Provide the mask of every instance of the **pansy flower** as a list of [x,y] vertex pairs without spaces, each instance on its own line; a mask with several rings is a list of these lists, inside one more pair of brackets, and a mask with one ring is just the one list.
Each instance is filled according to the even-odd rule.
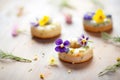
[[67,53],[69,50],[68,46],[70,45],[70,42],[67,40],[63,42],[63,40],[61,39],[57,39],[55,42],[55,44],[58,46],[55,47],[55,51],[62,53],[65,52]]
[[84,15],[84,20],[92,20],[92,18],[95,13],[91,12],[87,13]]
[[100,23],[104,22],[104,20],[106,17],[103,11],[101,10],[103,9],[98,9],[92,19],[95,21],[97,22],[95,23]]
[[87,42],[88,44],[89,37],[85,37],[83,34],[78,40],[78,42],[79,42],[81,46],[87,46]]

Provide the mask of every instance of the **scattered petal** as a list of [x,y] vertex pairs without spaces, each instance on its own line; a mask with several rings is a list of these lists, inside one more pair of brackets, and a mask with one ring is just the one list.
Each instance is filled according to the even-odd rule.
[[18,26],[16,25],[15,24],[12,30],[12,36],[15,37],[18,35]]
[[58,64],[57,63],[57,62],[55,58],[53,57],[51,57],[49,61],[49,65],[53,66]]
[[72,16],[69,14],[64,14],[66,23],[68,24],[72,24]]
[[70,68],[68,71],[68,73],[71,73],[72,72]]

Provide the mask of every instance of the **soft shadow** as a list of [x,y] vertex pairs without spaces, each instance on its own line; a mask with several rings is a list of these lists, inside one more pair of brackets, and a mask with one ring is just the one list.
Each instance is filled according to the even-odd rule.
[[76,70],[81,69],[83,69],[89,67],[93,59],[94,58],[91,59],[88,61],[82,63],[74,64],[65,62],[60,60],[60,61],[65,67]]
[[[98,33],[86,31],[86,33],[90,35],[91,36],[100,37],[101,39],[101,32],[98,32]],[[113,29],[112,29],[108,31],[104,31],[110,34],[113,32]]]
[[0,63],[9,64],[16,62],[17,61],[6,59],[0,59]]
[[57,36],[53,38],[44,39],[35,37],[32,37],[32,39],[36,41],[38,43],[53,43],[56,39],[60,37],[62,35],[58,35],[60,36]]

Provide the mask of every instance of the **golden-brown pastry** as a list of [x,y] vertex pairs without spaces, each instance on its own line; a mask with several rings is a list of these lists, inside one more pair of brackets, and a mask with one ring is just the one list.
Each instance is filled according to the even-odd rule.
[[85,37],[83,34],[82,39],[81,37],[78,41],[77,39],[68,41],[69,40],[67,40],[63,42],[62,39],[57,39],[55,43],[57,45],[55,49],[58,53],[59,59],[66,62],[73,63],[74,64],[75,63],[79,63],[84,62],[90,60],[93,56],[93,48],[89,46],[87,45],[89,45],[88,42],[88,37]]
[[59,23],[55,22],[51,22],[49,16],[45,16],[36,23],[32,23],[31,30],[31,35],[34,37],[40,38],[44,39],[51,38],[58,36],[61,34],[61,27]]
[[100,9],[98,9],[95,13],[91,12],[89,12],[84,15],[83,22],[84,29],[87,31],[94,32],[103,32],[108,31],[112,29],[112,19],[111,15],[105,15],[103,11]]

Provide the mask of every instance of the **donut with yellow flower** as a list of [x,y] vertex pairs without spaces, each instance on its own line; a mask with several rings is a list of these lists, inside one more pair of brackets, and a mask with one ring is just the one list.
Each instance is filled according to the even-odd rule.
[[78,63],[84,62],[90,60],[93,56],[93,49],[90,45],[89,43],[91,42],[89,39],[89,37],[85,37],[83,34],[79,39],[75,39],[63,41],[62,39],[58,39],[55,41],[56,47],[55,46],[55,51],[58,52],[59,59],[66,62],[71,63],[73,64]]
[[52,22],[49,16],[43,16],[42,18],[38,20],[38,18],[36,22],[32,22],[31,25],[31,35],[34,37],[45,39],[52,38],[60,35],[61,33],[61,28],[60,24],[56,22]]
[[99,9],[95,12],[89,12],[84,15],[83,22],[84,29],[87,31],[94,32],[102,32],[112,30],[112,16],[110,15],[105,15],[102,9]]

